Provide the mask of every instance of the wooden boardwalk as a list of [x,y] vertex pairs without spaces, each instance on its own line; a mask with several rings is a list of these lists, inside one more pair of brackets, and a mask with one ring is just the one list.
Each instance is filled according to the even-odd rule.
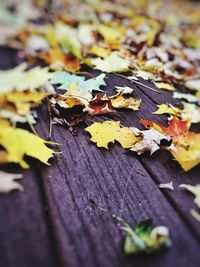
[[[189,210],[194,207],[192,196],[179,188],[179,184],[184,183],[197,184],[199,181],[200,165],[187,173],[184,173],[168,152],[160,151],[151,156],[147,154],[138,157],[135,153],[127,153],[117,144],[112,145],[110,150],[98,149],[95,144],[89,141],[89,134],[84,131],[85,123],[77,127],[77,134],[73,135],[65,127],[54,126],[52,140],[62,144],[61,149],[63,153],[51,160],[51,166],[47,167],[35,161],[30,161],[32,168],[26,172],[13,165],[3,167],[4,170],[24,173],[24,178],[21,182],[26,190],[22,193],[16,191],[6,195],[0,195],[0,267],[7,267],[123,267],[133,266],[158,267],[198,267],[200,263],[200,224],[190,215]],[[93,201],[112,212],[122,217],[133,226],[144,218],[152,218],[156,225],[164,224],[169,228],[173,244],[171,249],[149,255],[126,256],[123,251],[123,235],[115,221],[92,205]],[[153,115],[157,104],[168,102],[174,102],[169,92],[163,91],[160,95],[138,85],[135,89],[135,98],[142,98],[142,106],[138,112],[129,111],[121,112],[117,115],[106,116],[120,121],[127,126],[134,125],[140,128],[139,118],[149,119],[165,124],[166,117]],[[0,67],[3,69],[15,66],[18,60],[14,51],[1,47],[0,54]],[[37,131],[42,137],[47,138],[48,132],[48,114],[45,105],[39,111],[39,121],[37,125]],[[108,91],[113,92],[114,85],[122,86],[127,85],[134,87],[130,82],[114,74],[108,74],[106,82]],[[157,184],[173,181],[176,190],[159,189]]]

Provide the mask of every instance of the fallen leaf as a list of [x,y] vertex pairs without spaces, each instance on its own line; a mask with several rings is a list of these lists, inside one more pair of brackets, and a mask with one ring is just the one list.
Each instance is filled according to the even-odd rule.
[[65,94],[63,95],[59,95],[59,94],[50,99],[50,108],[52,120],[54,124],[58,124],[71,127],[76,125],[85,119],[85,118],[88,114],[88,111],[84,111],[85,107],[84,103],[78,98],[69,96]]
[[91,59],[91,63],[95,66],[95,68],[104,72],[125,72],[129,70],[130,64],[129,59],[121,57],[118,52],[112,52],[109,56],[104,59],[99,58]]
[[161,125],[156,123],[143,120],[141,120],[141,122],[145,127],[149,128],[153,128],[161,133],[162,133],[173,138],[173,144],[175,148],[170,150],[171,153],[174,157],[179,163],[184,170],[184,171],[188,171],[200,163],[200,134],[193,132],[189,131],[188,121],[184,121],[175,117],[168,122],[168,127],[165,127]]
[[92,99],[92,91],[103,91],[99,88],[106,85],[104,80],[105,76],[105,74],[101,74],[97,77],[86,80],[85,81],[85,77],[79,76],[62,71],[63,72],[57,72],[52,78],[50,82],[53,84],[60,84],[59,89],[62,89],[67,91],[68,95],[79,97],[77,96],[82,97],[89,101]]
[[34,91],[42,86],[44,86],[48,80],[52,75],[48,70],[48,68],[42,68],[39,66],[33,68],[29,70],[25,71],[28,67],[26,63],[22,63],[22,64],[13,69],[0,71],[0,92],[3,93],[7,93],[15,89],[15,90],[19,91],[23,91],[27,90]]
[[111,100],[111,103],[114,108],[126,108],[134,110],[134,111],[139,110],[140,105],[141,103],[141,99],[136,99],[132,97],[125,98],[123,94],[123,92],[120,92],[114,96],[108,98]]
[[200,103],[200,97],[190,94],[181,93],[177,92],[174,92],[173,97],[174,98],[184,99],[188,101],[188,102],[199,103]]
[[160,104],[162,105],[157,105],[158,109],[154,112],[152,113],[155,114],[169,114],[174,116],[181,117],[181,110],[178,108],[177,108],[170,104]]
[[196,210],[192,209],[191,208],[190,212],[193,217],[199,222],[200,222],[200,212],[199,214]]
[[200,121],[200,108],[198,107],[194,104],[190,103],[182,102],[184,108],[182,110],[173,106],[174,105],[168,104],[156,105],[158,106],[158,110],[152,114],[168,114],[183,119],[181,120],[186,120],[192,123],[199,123]]
[[13,190],[18,190],[23,191],[23,186],[19,183],[14,180],[21,179],[23,176],[20,174],[15,174],[9,173],[2,171],[0,171],[0,193],[8,193]]
[[108,57],[110,53],[110,50],[106,48],[101,47],[96,45],[94,45],[89,51],[90,54],[95,55],[99,57],[104,58]]
[[23,129],[15,128],[9,126],[1,125],[0,140],[0,145],[5,149],[7,153],[5,154],[4,163],[8,162],[19,163],[21,167],[25,168],[29,168],[29,166],[25,161],[24,159],[23,159],[25,155],[35,158],[48,165],[48,161],[56,152],[46,146],[46,144],[56,144],[51,142],[46,141],[39,137]]
[[147,130],[142,131],[134,127],[132,127],[128,128],[132,131],[134,135],[140,137],[141,139],[137,141],[134,145],[130,150],[138,153],[139,155],[145,152],[146,151],[150,151],[150,155],[151,155],[158,150],[159,150],[162,145],[162,141],[164,143],[165,141],[165,146],[166,146],[170,147],[172,139],[170,137],[166,137],[166,136],[153,129]]
[[118,86],[115,86],[116,89],[115,90],[116,92],[121,93],[123,94],[121,95],[132,94],[134,91],[134,89],[130,87],[126,86],[122,87]]
[[86,103],[86,108],[83,110],[89,112],[89,114],[94,115],[101,114],[114,113],[116,112],[113,108],[110,98],[105,95],[104,96],[96,95],[87,105]]
[[160,89],[166,90],[169,91],[175,91],[175,89],[173,85],[168,83],[160,82],[153,82],[155,86],[159,88]]
[[172,191],[174,190],[173,182],[171,181],[168,183],[162,183],[158,185],[158,187],[164,189],[168,189]]
[[182,102],[184,109],[182,111],[182,119],[185,120],[190,120],[192,124],[193,123],[200,123],[200,107],[198,107],[194,104],[190,103]]
[[112,121],[105,121],[101,123],[94,123],[90,126],[85,129],[85,130],[91,134],[91,141],[97,143],[98,148],[99,147],[103,147],[108,149],[108,144],[117,141],[120,143],[123,148],[130,148],[135,144],[138,139],[127,127],[120,126],[120,122]]
[[195,185],[195,186],[187,184],[181,184],[180,187],[185,189],[192,193],[195,197],[194,199],[194,203],[196,204],[199,209],[200,207],[200,184]]
[[124,249],[126,254],[147,253],[151,253],[155,251],[157,251],[165,247],[169,247],[171,246],[171,242],[168,228],[165,226],[161,226],[153,227],[152,224],[151,220],[145,220],[147,221],[143,221],[137,225],[134,229],[127,225],[121,228],[124,230],[127,235],[125,240]]
[[185,85],[188,89],[196,91],[200,91],[200,80],[196,79],[198,80],[192,79],[191,79],[187,81],[186,80]]

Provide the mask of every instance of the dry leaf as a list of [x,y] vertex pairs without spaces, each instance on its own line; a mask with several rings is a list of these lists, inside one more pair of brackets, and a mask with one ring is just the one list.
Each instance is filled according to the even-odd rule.
[[130,127],[132,128],[128,128],[134,133],[135,136],[141,137],[141,140],[138,140],[130,150],[138,153],[139,155],[145,152],[146,151],[150,151],[150,155],[151,155],[159,149],[160,149],[162,142],[165,142],[165,146],[171,147],[171,141],[172,141],[170,137],[166,137],[166,136],[153,129],[141,131],[138,129],[134,127]]
[[173,85],[168,83],[160,82],[154,82],[154,85],[160,89],[166,90],[169,91],[175,91],[175,89]]
[[42,86],[44,86],[48,80],[52,75],[48,70],[48,68],[42,68],[39,66],[33,68],[27,71],[25,71],[28,67],[26,63],[22,63],[22,64],[13,69],[8,70],[0,71],[0,92],[3,93],[7,93],[15,89],[15,90],[19,91],[23,91],[27,90],[34,91]]
[[123,148],[130,148],[135,144],[138,139],[127,127],[120,126],[120,122],[112,121],[105,121],[101,123],[94,123],[90,126],[85,129],[86,131],[90,133],[92,137],[91,138],[90,140],[96,143],[98,147],[103,147],[108,149],[108,144],[117,141],[120,143]]
[[158,185],[158,187],[164,189],[168,189],[172,191],[174,190],[173,182],[171,181],[168,183],[162,183]]
[[126,57],[125,59],[120,56],[117,52],[112,52],[109,56],[104,59],[99,58],[91,59],[91,63],[95,66],[95,68],[104,72],[124,72],[129,70],[130,64],[129,60]]
[[200,207],[200,184],[195,185],[195,186],[187,184],[181,184],[180,187],[185,189],[192,193],[195,197],[194,199],[194,203],[196,204],[199,209]]
[[23,186],[19,183],[14,180],[20,179],[24,176],[20,174],[15,174],[9,173],[2,171],[0,171],[0,193],[8,193],[13,190],[18,190],[23,191]]
[[184,171],[188,171],[200,163],[200,134],[193,132],[189,131],[188,121],[184,121],[175,117],[168,122],[168,127],[165,127],[159,124],[157,124],[153,122],[141,120],[142,124],[146,127],[149,128],[153,128],[161,133],[162,133],[173,138],[173,144],[175,148],[175,149],[170,150],[171,153],[174,157],[179,163],[184,170]]
[[[29,165],[25,162],[24,157],[26,155],[37,159],[46,164],[48,164],[48,161],[56,152],[46,146],[46,144],[56,144],[51,142],[46,141],[39,137],[23,129],[16,129],[12,127],[8,126],[1,125],[0,140],[0,144],[6,151],[7,152],[4,156],[4,163],[8,162],[19,163],[21,167],[25,168],[29,168]],[[2,158],[1,161],[2,163]]]

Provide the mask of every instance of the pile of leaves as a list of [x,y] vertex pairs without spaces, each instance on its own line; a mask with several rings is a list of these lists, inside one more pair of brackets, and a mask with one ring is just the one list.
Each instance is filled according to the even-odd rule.
[[[99,115],[115,114],[120,111],[126,114],[126,109],[132,110],[135,114],[142,104],[141,99],[134,98],[134,88],[120,85],[115,87],[115,92],[111,95],[105,90],[107,74],[112,73],[119,75],[137,85],[142,85],[156,94],[161,93],[165,90],[170,91],[173,97],[179,101],[178,106],[167,103],[156,106],[155,116],[168,114],[167,126],[143,119],[139,130],[133,123],[128,127],[121,125],[120,121],[109,119],[99,122],[94,122],[85,129],[91,136],[91,140],[99,147],[109,149],[109,143],[118,142],[123,148],[139,155],[147,151],[151,155],[160,149],[168,150],[184,171],[189,171],[200,163],[200,134],[199,130],[200,116],[200,17],[197,4],[181,1],[170,1],[166,8],[161,1],[94,1],[70,1],[60,0],[49,4],[44,1],[30,1],[22,4],[18,1],[2,1],[0,15],[0,45],[8,46],[17,50],[19,59],[23,62],[14,68],[9,70],[0,71],[0,124],[1,128],[0,137],[0,164],[13,163],[18,164],[23,168],[30,168],[24,157],[29,156],[47,164],[50,158],[56,153],[50,146],[58,144],[43,139],[37,135],[34,126],[37,121],[37,106],[47,104],[51,123],[50,132],[51,137],[52,124],[58,124],[71,130],[79,124],[93,120]],[[15,189],[22,189],[19,183],[14,181],[22,176],[0,172],[0,192],[5,193]],[[97,76],[90,76],[91,68],[99,71]],[[129,248],[130,239],[126,244],[126,250],[136,251],[136,248]],[[185,187],[196,195],[196,192],[190,187]],[[131,239],[135,235],[127,230]],[[190,129],[196,124],[195,132]],[[148,85],[144,84],[144,80],[149,81]]]

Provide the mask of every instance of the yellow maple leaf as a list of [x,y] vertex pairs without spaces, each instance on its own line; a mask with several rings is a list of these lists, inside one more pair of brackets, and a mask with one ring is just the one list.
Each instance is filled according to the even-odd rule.
[[0,107],[3,108],[9,107],[10,102],[11,103],[14,104],[16,108],[16,112],[21,115],[25,115],[26,113],[30,111],[30,110],[33,105],[40,104],[43,99],[49,95],[48,93],[44,93],[40,92],[35,93],[30,91],[25,91],[21,92],[14,90],[8,93],[0,93]]
[[101,123],[94,123],[90,126],[86,128],[86,131],[90,133],[92,137],[91,138],[90,140],[96,143],[98,147],[103,147],[108,149],[108,144],[117,141],[120,143],[123,148],[130,148],[137,142],[138,138],[126,127],[121,126],[119,121],[105,121]]
[[162,82],[154,82],[154,85],[160,89],[166,90],[169,91],[175,91],[175,89],[173,85],[168,83]]
[[15,89],[18,91],[30,90],[33,91],[38,88],[45,85],[48,80],[52,75],[48,70],[48,68],[42,68],[39,66],[33,68],[27,71],[25,71],[28,67],[26,63],[22,63],[22,64],[13,69],[0,71],[0,91],[6,93],[7,93]]
[[175,150],[170,151],[171,153],[174,157],[179,163],[184,170],[184,171],[188,171],[199,164],[200,164],[200,134],[199,134],[192,132],[188,132],[187,134],[182,136],[183,135],[178,136],[176,142],[175,146],[176,150],[174,151]]
[[98,30],[102,36],[103,36],[105,40],[111,41],[115,43],[117,42],[121,42],[125,39],[124,32],[124,28],[122,27],[114,28],[104,25],[100,25],[98,28]]
[[136,99],[132,97],[126,98],[123,96],[123,92],[119,92],[118,94],[112,97],[110,97],[111,102],[113,107],[116,108],[126,108],[131,109],[136,111],[137,109],[138,111],[141,103],[141,99]]
[[181,117],[181,111],[180,109],[173,106],[169,104],[170,105],[164,104],[160,104],[162,105],[157,105],[158,108],[157,111],[153,112],[153,114],[168,114],[176,116]]
[[97,45],[94,45],[89,51],[89,53],[95,55],[99,57],[106,58],[108,55],[109,57],[110,51],[110,50],[106,48],[101,47]]
[[104,72],[124,72],[129,70],[130,64],[129,60],[126,58],[122,58],[119,54],[118,52],[112,52],[109,56],[104,59],[99,58],[91,59],[91,63],[95,66],[95,68]]
[[19,163],[21,167],[25,168],[29,168],[29,166],[25,161],[24,159],[23,159],[25,155],[35,158],[48,165],[48,161],[56,152],[46,146],[46,144],[56,144],[51,142],[46,141],[39,137],[23,129],[15,128],[8,126],[1,125],[0,138],[0,145],[7,151],[1,151],[1,162],[3,162],[2,156],[4,156],[4,162],[8,162]]

